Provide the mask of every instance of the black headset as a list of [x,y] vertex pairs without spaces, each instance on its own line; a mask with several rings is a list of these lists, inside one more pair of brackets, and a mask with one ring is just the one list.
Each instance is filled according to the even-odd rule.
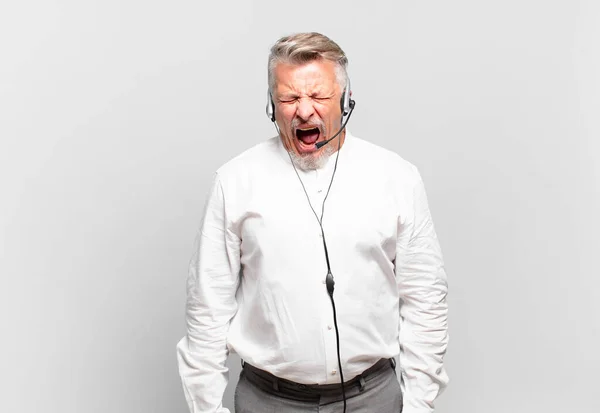
[[[350,91],[351,91],[349,78],[347,78],[345,87],[340,100],[340,104],[342,119],[349,114],[354,106],[355,102],[350,97]],[[267,92],[267,98],[266,113],[269,119],[273,122],[275,122],[275,105],[272,97],[272,93],[270,89]]]

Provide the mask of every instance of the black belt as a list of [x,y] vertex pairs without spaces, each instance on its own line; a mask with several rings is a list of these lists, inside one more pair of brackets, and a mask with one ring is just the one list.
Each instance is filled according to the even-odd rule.
[[[287,398],[303,401],[306,400],[318,400],[321,396],[330,397],[342,396],[342,388],[341,383],[320,385],[314,384],[303,384],[284,379],[277,377],[270,373],[255,367],[242,361],[243,369],[242,374],[252,383],[258,387],[270,393],[275,393]],[[381,359],[372,366],[359,375],[344,383],[345,391],[348,392],[352,387],[357,386],[361,392],[367,382],[385,369],[390,368],[395,369],[395,361],[392,357],[391,359]]]

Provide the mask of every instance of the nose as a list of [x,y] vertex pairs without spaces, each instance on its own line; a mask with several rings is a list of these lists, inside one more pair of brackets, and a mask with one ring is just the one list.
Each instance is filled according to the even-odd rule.
[[312,101],[309,99],[299,99],[298,105],[296,113],[297,117],[301,119],[302,121],[307,122],[311,118],[314,113],[314,107]]

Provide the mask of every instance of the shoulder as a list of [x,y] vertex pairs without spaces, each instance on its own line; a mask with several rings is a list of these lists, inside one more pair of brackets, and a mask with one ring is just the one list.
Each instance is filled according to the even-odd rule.
[[265,169],[268,165],[273,163],[279,156],[277,149],[277,137],[273,137],[259,143],[247,149],[223,164],[215,171],[220,180],[231,180],[250,175],[261,169]]
[[415,165],[401,156],[401,155],[391,150],[356,136],[352,135],[350,139],[352,156],[359,162],[370,168],[380,172],[388,174],[391,176],[401,178],[406,181],[413,181],[412,184],[420,179],[419,171]]

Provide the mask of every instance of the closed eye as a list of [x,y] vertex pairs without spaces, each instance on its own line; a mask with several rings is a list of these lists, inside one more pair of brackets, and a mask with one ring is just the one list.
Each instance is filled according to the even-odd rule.
[[[279,102],[283,104],[293,103],[297,101],[298,101],[299,97],[282,97],[278,99]],[[331,96],[311,96],[311,100],[312,99],[319,102],[324,102],[329,100],[333,97]]]
[[292,103],[294,102],[299,98],[295,97],[281,97],[283,98],[279,98],[279,102],[282,103]]

